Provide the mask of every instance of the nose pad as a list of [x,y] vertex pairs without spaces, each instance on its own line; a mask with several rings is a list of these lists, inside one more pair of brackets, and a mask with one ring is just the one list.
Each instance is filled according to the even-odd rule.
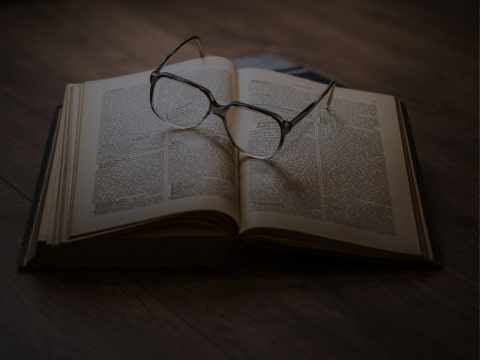
[[218,131],[222,134],[229,137],[231,139],[230,133],[229,132],[227,128],[226,120],[225,116],[227,112],[228,108],[228,106],[223,106],[212,102],[210,109],[210,110],[207,116],[212,115],[213,115],[211,119],[216,118],[217,122],[214,123],[218,125],[213,125],[213,122],[212,125],[217,129],[214,131]]
[[227,108],[226,106],[222,106],[217,103],[212,103],[211,109],[211,113],[218,116],[222,119],[224,119],[225,114],[227,110]]

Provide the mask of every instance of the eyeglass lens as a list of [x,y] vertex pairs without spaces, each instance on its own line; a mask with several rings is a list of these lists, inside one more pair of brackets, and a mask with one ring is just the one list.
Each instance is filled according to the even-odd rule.
[[210,100],[197,88],[179,81],[165,77],[160,77],[155,85],[153,92],[152,104],[155,111],[161,119],[181,128],[193,128],[199,125],[209,111],[210,104]]

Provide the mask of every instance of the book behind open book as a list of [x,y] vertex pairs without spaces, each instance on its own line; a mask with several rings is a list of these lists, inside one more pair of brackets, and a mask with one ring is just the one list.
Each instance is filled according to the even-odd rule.
[[[255,159],[238,152],[231,143],[220,119],[212,115],[199,128],[192,130],[174,129],[154,115],[149,104],[149,71],[120,77],[67,85],[62,106],[55,116],[29,224],[19,258],[20,268],[53,267],[103,267],[198,266],[219,264],[227,258],[233,239],[240,238],[250,243],[341,254],[385,261],[432,264],[437,261],[433,244],[429,236],[427,217],[416,167],[415,153],[404,110],[400,102],[392,96],[337,87],[330,112],[320,105],[288,135],[280,152],[268,160]],[[211,90],[221,103],[237,100],[264,107],[289,120],[319,95],[325,84],[265,69],[237,68],[231,60],[218,57],[207,57],[167,66],[168,71],[196,81]]]

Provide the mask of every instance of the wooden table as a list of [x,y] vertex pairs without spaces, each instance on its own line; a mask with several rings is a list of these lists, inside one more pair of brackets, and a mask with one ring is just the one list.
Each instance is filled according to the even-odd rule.
[[[170,1],[139,0],[119,2],[82,1],[4,2],[0,7],[1,44],[0,71],[1,94],[0,179],[0,359],[213,359],[478,359],[478,46],[478,2],[399,1],[355,0],[316,1],[312,0]],[[29,211],[53,109],[62,99],[65,84],[140,71],[154,67],[166,52],[190,34],[201,34],[207,53],[233,57],[267,53],[277,54],[353,88],[393,94],[403,99],[408,107],[434,225],[433,230],[444,254],[444,269],[416,270],[371,265],[307,255],[303,256],[240,248],[225,266],[214,270],[126,272],[58,272],[18,273],[16,259]]]

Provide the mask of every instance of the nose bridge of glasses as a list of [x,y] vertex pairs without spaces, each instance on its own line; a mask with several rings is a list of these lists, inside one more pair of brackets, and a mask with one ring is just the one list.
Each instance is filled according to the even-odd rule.
[[223,119],[225,118],[225,115],[228,109],[228,106],[224,106],[217,103],[216,101],[212,101],[211,103],[211,107],[210,112],[211,113],[218,116]]

